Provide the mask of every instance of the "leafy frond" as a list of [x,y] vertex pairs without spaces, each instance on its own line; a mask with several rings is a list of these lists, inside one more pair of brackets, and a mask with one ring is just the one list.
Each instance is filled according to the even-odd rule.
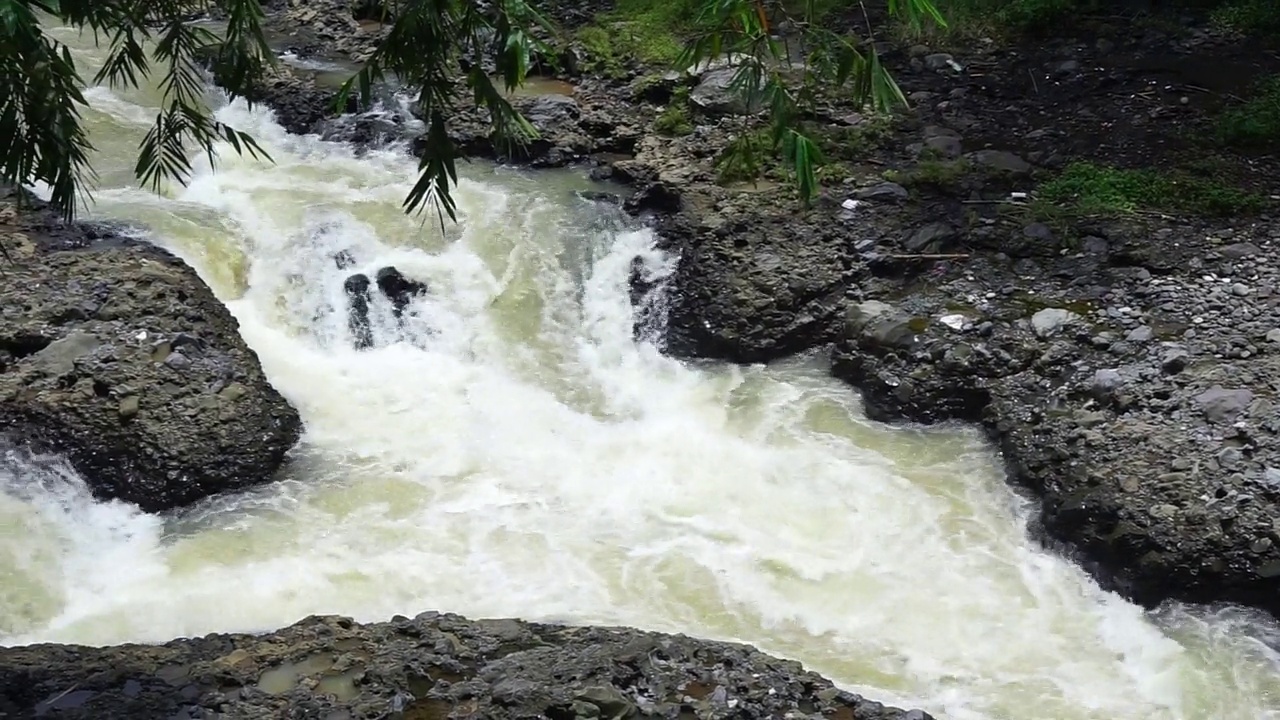
[[[135,170],[140,183],[159,192],[166,180],[187,183],[193,171],[192,151],[204,153],[212,164],[222,142],[238,153],[271,159],[252,137],[216,120],[206,100],[206,78],[200,59],[213,58],[220,83],[232,98],[252,99],[251,91],[273,60],[263,29],[264,15],[259,0],[0,0],[0,181],[17,185],[41,182],[50,186],[52,205],[70,219],[95,178],[88,159],[93,149],[81,121],[84,82],[68,49],[43,31],[40,18],[48,16],[90,33],[108,52],[92,83],[131,88],[154,79],[163,96],[155,122],[142,141]],[[443,224],[445,214],[456,221],[456,204],[451,195],[462,153],[451,138],[448,122],[469,106],[487,113],[495,142],[511,150],[537,139],[539,133],[510,103],[507,94],[524,82],[536,52],[549,57],[532,31],[547,24],[534,8],[536,0],[381,0],[382,15],[392,25],[363,68],[342,85],[335,103],[341,113],[355,97],[367,108],[376,84],[392,78],[413,93],[427,129],[420,143],[419,178],[403,202],[409,214],[433,204]],[[685,69],[720,63],[737,68],[732,84],[749,109],[768,114],[768,132],[735,142],[721,158],[720,171],[753,176],[760,172],[759,153],[779,155],[805,203],[817,192],[816,167],[822,155],[803,125],[824,93],[840,87],[854,100],[884,110],[906,102],[901,90],[885,70],[871,44],[827,30],[819,21],[820,0],[699,0],[692,36],[676,64]],[[914,23],[946,24],[931,0],[885,0],[891,12]],[[797,71],[791,48],[777,36],[783,22],[799,31],[803,63]],[[220,37],[189,20],[215,8],[227,21]]]
[[[855,105],[870,105],[882,113],[906,103],[906,97],[883,65],[870,42],[826,30],[820,22],[818,1],[804,0],[798,16],[788,9],[795,5],[778,0],[704,0],[695,33],[676,63],[681,70],[706,68],[716,63],[738,67],[730,86],[750,109],[762,108],[769,115],[769,143],[764,146],[749,140],[733,143],[722,157],[722,173],[729,167],[738,178],[749,169],[758,173],[762,166],[758,159],[749,161],[745,156],[752,151],[780,155],[802,201],[808,203],[817,192],[816,165],[822,161],[817,145],[805,132],[803,119],[812,115],[821,93],[844,87]],[[916,24],[929,20],[945,27],[944,19],[930,0],[887,0],[889,12]],[[783,22],[799,30],[799,41],[804,53],[804,62],[797,76],[790,47],[778,39],[775,29]]]
[[[84,83],[69,50],[43,32],[38,13],[45,13],[74,28],[91,32],[96,40],[108,47],[107,57],[91,82],[112,87],[137,87],[158,72],[163,108],[141,144],[136,172],[141,183],[159,191],[165,178],[186,183],[193,168],[186,151],[193,144],[214,161],[217,142],[226,141],[236,150],[267,158],[266,153],[248,136],[215,120],[206,100],[206,79],[198,58],[213,47],[226,68],[226,88],[233,98],[243,96],[271,57],[261,23],[264,16],[257,0],[2,0],[0,8],[0,136],[5,137],[0,163],[0,180],[16,185],[42,181],[51,187],[51,204],[67,219],[74,217],[78,202],[88,199],[87,185],[95,180],[88,158],[92,148],[81,122],[80,107],[86,105],[81,89]],[[229,18],[223,39],[188,20],[217,6]]]

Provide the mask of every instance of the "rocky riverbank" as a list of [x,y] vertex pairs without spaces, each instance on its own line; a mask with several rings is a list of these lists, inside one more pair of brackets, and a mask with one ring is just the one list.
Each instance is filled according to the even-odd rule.
[[[1238,602],[1280,613],[1280,466],[1276,396],[1280,389],[1279,223],[1265,181],[1271,160],[1205,149],[1194,141],[1225,102],[1280,63],[1240,38],[1195,23],[1176,29],[1157,23],[1105,24],[1077,36],[1004,47],[983,41],[938,49],[909,41],[880,43],[885,59],[914,103],[911,111],[888,122],[834,103],[822,109],[817,131],[831,160],[825,192],[810,209],[799,209],[779,175],[756,185],[719,183],[712,162],[733,135],[751,126],[724,98],[715,71],[682,79],[632,62],[601,73],[583,46],[570,47],[583,61],[562,77],[572,89],[517,100],[544,137],[522,161],[540,166],[585,162],[595,175],[629,185],[628,210],[652,218],[681,262],[671,286],[665,348],[674,355],[760,363],[826,344],[834,347],[833,371],[861,390],[871,415],[887,420],[982,422],[1005,455],[1011,478],[1043,500],[1036,532],[1092,569],[1100,581],[1145,604],[1169,598]],[[1093,168],[1079,162],[1158,170],[1180,180],[1147,191],[1161,212],[1086,212],[1037,200],[1037,187]],[[472,152],[493,156],[482,122],[462,121],[455,137]],[[318,3],[296,0],[280,16],[293,31],[313,27]],[[341,46],[359,57],[376,35],[363,26]],[[1218,79],[1199,71],[1207,66],[1235,68]],[[342,35],[327,19],[317,32]]]
[[621,628],[574,628],[503,620],[471,621],[455,615],[428,614],[363,626],[341,617],[311,617],[276,632],[260,635],[212,635],[153,646],[128,645],[103,648],[38,645],[0,651],[0,718],[218,718],[222,720],[273,718],[444,720],[448,718],[550,718],[554,720],[625,720],[641,717],[721,720],[729,716],[751,720],[930,720],[928,713],[891,708],[839,689],[795,662],[769,657],[750,647]]
[[67,457],[97,497],[129,501],[150,512],[180,507],[206,496],[269,481],[299,437],[302,425],[295,410],[267,381],[255,353],[241,339],[236,321],[190,266],[168,252],[108,227],[85,224],[65,225],[44,210],[17,213],[12,192],[0,201],[0,279],[0,430],[5,452],[51,452]]

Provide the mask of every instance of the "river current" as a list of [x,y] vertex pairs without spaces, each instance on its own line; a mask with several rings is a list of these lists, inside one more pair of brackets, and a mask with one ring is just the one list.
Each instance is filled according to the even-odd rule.
[[[433,216],[405,217],[399,205],[415,178],[415,164],[401,148],[358,154],[344,145],[284,133],[268,111],[220,101],[220,118],[254,135],[276,159],[273,165],[223,152],[216,171],[201,163],[194,181],[158,196],[138,187],[131,174],[138,142],[155,116],[156,92],[89,89],[87,111],[100,179],[90,216],[148,227],[149,239],[186,259],[230,308],[274,385],[299,409],[308,430],[280,482],[165,517],[91,500],[77,476],[59,463],[0,463],[0,643],[158,641],[210,632],[270,630],[314,613],[339,613],[367,622],[432,609],[467,615],[623,625],[740,641],[798,660],[852,690],[955,720],[1254,720],[1280,717],[1280,629],[1246,611],[1169,605],[1151,614],[1099,588],[1079,568],[1037,546],[1024,531],[1029,505],[1006,486],[994,450],[973,429],[892,427],[868,421],[854,391],[827,376],[820,356],[744,368],[676,362],[633,336],[626,278],[637,253],[656,277],[678,261],[656,250],[651,232],[574,194],[592,185],[574,171],[536,173],[471,164],[457,191],[461,222],[442,231]],[[343,276],[387,265],[430,283],[422,327],[379,323],[375,348],[352,350],[341,308]],[[90,39],[56,29],[89,69],[102,60]],[[332,256],[351,250],[358,266],[338,271]]]

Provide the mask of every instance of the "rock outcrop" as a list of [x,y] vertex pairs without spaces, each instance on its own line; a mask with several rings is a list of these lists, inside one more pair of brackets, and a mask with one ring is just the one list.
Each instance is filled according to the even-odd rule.
[[469,621],[457,615],[426,614],[363,626],[341,617],[313,617],[266,635],[216,635],[172,641],[161,646],[128,645],[102,648],[44,645],[0,649],[0,717],[107,718],[217,718],[224,720],[275,718],[443,720],[449,718],[626,720],[643,717],[718,720],[730,716],[747,720],[930,720],[928,713],[894,709],[841,690],[796,662],[769,657],[751,647],[620,628],[566,627],[507,620]]
[[267,381],[255,353],[240,338],[237,322],[190,267],[167,251],[91,225],[63,225],[42,212],[18,215],[10,197],[0,208],[1,242],[8,256],[0,261],[0,436],[37,450],[66,455],[97,497],[123,499],[151,512],[185,505],[206,496],[268,481],[299,437],[302,425],[295,410]]
[[[869,412],[880,419],[931,422],[956,419],[982,423],[1003,452],[1012,478],[1042,498],[1038,527],[1051,539],[1067,541],[1104,583],[1147,605],[1172,597],[1197,602],[1233,601],[1280,614],[1280,363],[1280,268],[1271,259],[1280,240],[1280,227],[1262,222],[1249,228],[1224,232],[1198,226],[1105,232],[1107,252],[1084,253],[1018,260],[981,257],[970,260],[966,273],[894,303],[867,301],[852,304],[835,355],[835,372],[862,390]],[[1141,249],[1153,242],[1165,243],[1158,264],[1139,260]],[[1018,276],[1038,278],[1033,288]]]

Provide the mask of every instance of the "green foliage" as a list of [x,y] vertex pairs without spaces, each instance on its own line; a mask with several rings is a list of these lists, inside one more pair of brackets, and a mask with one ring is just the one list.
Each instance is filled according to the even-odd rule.
[[547,25],[525,0],[502,0],[492,3],[487,12],[473,2],[402,0],[390,2],[389,13],[396,21],[361,71],[343,85],[334,107],[344,109],[351,93],[358,88],[363,105],[371,104],[372,85],[391,76],[417,92],[416,102],[427,125],[419,168],[421,176],[403,203],[409,213],[429,202],[456,221],[456,205],[449,188],[457,183],[456,161],[462,154],[448,133],[448,120],[460,111],[463,101],[451,72],[456,67],[463,75],[461,86],[468,91],[466,103],[488,110],[496,139],[516,146],[538,138],[536,130],[512,107],[504,92],[495,87],[483,65],[487,54],[491,58],[508,94],[525,82],[533,49],[547,50],[528,33],[536,25]]
[[619,51],[616,39],[607,28],[599,25],[589,25],[578,29],[576,36],[584,51],[583,68],[608,78],[622,78],[627,74],[626,59]]
[[971,168],[970,163],[962,159],[952,160],[923,159],[910,169],[904,170],[891,170],[885,173],[885,179],[909,187],[918,187],[951,188],[958,184]]
[[679,136],[691,134],[694,128],[689,116],[688,97],[688,88],[679,86],[675,91],[671,100],[667,106],[654,122],[654,130],[664,135]]
[[1214,9],[1211,15],[1212,22],[1220,28],[1245,33],[1273,33],[1280,32],[1280,4],[1272,0],[1234,0]]
[[815,130],[815,138],[827,158],[861,161],[891,137],[892,124],[890,116],[883,114],[875,114],[856,125],[848,126],[830,126]]
[[1081,213],[1107,215],[1124,214],[1145,210],[1211,216],[1225,216],[1260,210],[1267,203],[1264,197],[1209,178],[1196,177],[1187,173],[1149,169],[1133,170],[1121,169],[1079,161],[1070,165],[1058,176],[1041,185],[1038,191],[1039,199],[1060,205],[1069,205]]
[[576,36],[586,53],[585,66],[606,77],[621,78],[627,75],[629,61],[634,60],[642,63],[669,65],[678,58],[684,42],[683,33],[691,27],[697,13],[697,0],[677,0],[666,2],[652,2],[648,0],[618,0],[614,9],[599,16],[595,23],[577,29]]
[[[788,4],[774,0],[706,0],[695,22],[694,38],[681,54],[677,66],[688,69],[732,58],[737,68],[729,87],[740,94],[746,107],[762,107],[768,115],[768,128],[763,143],[759,136],[743,135],[732,142],[718,163],[722,176],[757,177],[763,165],[762,158],[776,153],[793,180],[801,201],[807,205],[817,191],[816,167],[823,158],[818,146],[806,131],[801,118],[814,115],[821,94],[846,86],[849,97],[862,106],[869,103],[882,113],[906,102],[901,90],[881,64],[873,46],[860,47],[859,38],[834,33],[819,22],[822,8],[815,0],[806,0],[796,15]],[[929,0],[887,0],[890,12],[918,27],[925,19],[941,24],[945,22]],[[795,68],[787,45],[776,36],[775,29],[781,25],[803,28],[802,44],[806,51],[802,68]]]
[[724,150],[715,159],[714,165],[717,175],[717,182],[724,186],[739,182],[752,182],[758,180],[772,164],[776,163],[779,154],[768,132],[758,130],[753,132],[746,132],[736,136]]
[[927,24],[907,29],[907,35],[917,40],[924,36],[955,35],[962,37],[997,37],[1016,34],[1050,31],[1079,12],[1107,7],[1099,0],[936,0],[938,10],[948,19],[948,25]]
[[1230,108],[1219,118],[1216,131],[1219,140],[1228,145],[1244,148],[1263,148],[1280,144],[1280,76],[1272,76],[1260,83],[1255,93],[1242,104]]
[[603,21],[612,26],[621,52],[632,55],[643,62],[658,63],[671,63],[678,58],[683,46],[683,39],[680,35],[682,29],[689,28],[697,16],[699,0],[667,0],[661,3],[650,0],[617,0],[614,11],[605,15]]
[[[213,162],[217,145],[224,140],[237,151],[267,157],[250,137],[215,120],[204,99],[203,59],[212,58],[217,77],[232,98],[247,97],[273,59],[264,37],[259,0],[0,0],[0,182],[21,185],[39,181],[52,187],[52,204],[70,219],[93,177],[88,154],[93,151],[80,121],[83,82],[68,49],[42,31],[39,16],[45,13],[71,26],[91,30],[109,49],[108,60],[94,81],[133,87],[159,72],[163,99],[161,111],[140,150],[136,173],[142,183],[158,190],[165,179],[186,183],[192,171],[188,148],[202,150]],[[759,173],[761,153],[779,158],[805,203],[817,192],[817,172],[823,153],[803,125],[823,93],[844,92],[883,111],[906,100],[875,55],[855,37],[837,35],[820,22],[824,14],[852,0],[620,0],[599,26],[580,30],[578,37],[606,72],[623,73],[626,57],[687,68],[733,57],[737,70],[734,85],[748,107],[763,107],[769,120],[766,132],[735,142],[720,164],[731,174]],[[403,203],[407,213],[434,204],[439,214],[457,218],[450,190],[457,182],[456,161],[462,154],[448,133],[448,121],[467,105],[486,109],[498,140],[519,145],[537,138],[536,130],[508,103],[508,94],[524,82],[534,50],[544,50],[529,32],[544,22],[528,0],[381,0],[377,7],[392,25],[364,67],[342,87],[334,107],[342,111],[355,93],[368,105],[374,85],[391,77],[413,92],[427,126],[419,165],[420,177]],[[943,20],[929,0],[885,0],[891,12],[914,26]],[[212,9],[229,20],[221,39],[187,20]],[[776,32],[782,26],[807,49],[803,64],[797,71]],[[690,126],[677,107],[659,122],[671,132],[683,132]],[[485,68],[494,65],[504,89],[496,88]]]
[[232,97],[241,96],[271,57],[261,29],[262,12],[257,0],[222,0],[216,4],[229,19],[223,39],[185,21],[190,15],[207,8],[210,2],[193,0],[0,0],[0,138],[0,182],[14,186],[40,181],[50,185],[52,205],[67,219],[74,216],[77,203],[87,199],[87,184],[95,178],[88,160],[92,147],[80,122],[80,107],[86,103],[80,89],[83,83],[68,48],[42,31],[39,13],[53,15],[72,27],[89,30],[109,47],[108,57],[92,82],[131,87],[158,70],[163,98],[161,110],[141,146],[136,171],[142,183],[158,189],[164,177],[186,182],[192,170],[186,147],[190,141],[207,152],[212,163],[214,144],[223,139],[239,151],[266,156],[250,137],[215,120],[204,99],[206,82],[196,58],[208,54],[216,59]]

